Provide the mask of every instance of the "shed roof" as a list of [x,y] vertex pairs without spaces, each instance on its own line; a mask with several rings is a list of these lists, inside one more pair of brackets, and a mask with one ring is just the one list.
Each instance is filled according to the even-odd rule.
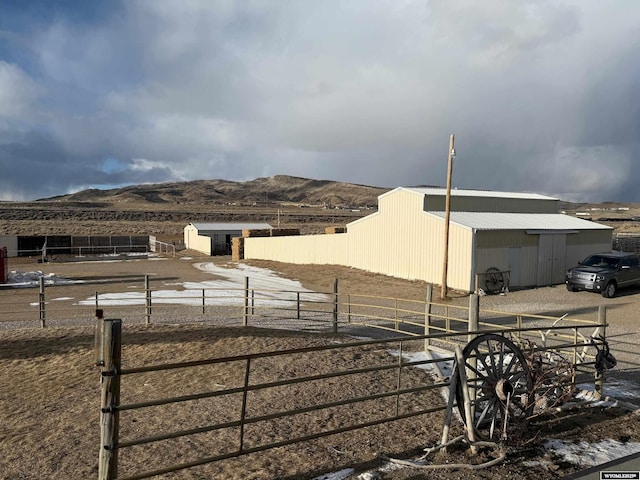
[[[452,189],[451,196],[466,197],[502,198],[521,199],[552,200],[559,200],[556,198],[536,193],[516,192],[509,192],[482,190]],[[446,188],[426,187],[400,187],[395,190],[405,190],[424,195],[441,196],[446,194]]]
[[190,223],[201,233],[221,231],[236,231],[260,229],[270,229],[273,227],[266,223],[245,223],[237,222],[235,223]]
[[[543,231],[566,230],[611,230],[611,227],[594,222],[562,214],[501,213],[497,212],[459,212],[455,211],[450,214],[450,222],[477,230],[538,230]],[[426,213],[445,219],[445,212],[438,211],[431,211]]]

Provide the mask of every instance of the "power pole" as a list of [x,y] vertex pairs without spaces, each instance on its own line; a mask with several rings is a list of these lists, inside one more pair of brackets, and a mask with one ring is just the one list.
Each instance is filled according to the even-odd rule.
[[441,288],[441,301],[447,298],[447,282],[448,260],[449,233],[450,215],[451,180],[452,179],[453,161],[455,156],[454,141],[454,134],[451,133],[448,158],[447,181],[445,207],[445,223],[444,228],[445,232],[442,283]]

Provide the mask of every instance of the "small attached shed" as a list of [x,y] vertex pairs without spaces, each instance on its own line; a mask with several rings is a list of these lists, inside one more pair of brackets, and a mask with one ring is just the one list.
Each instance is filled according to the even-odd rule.
[[184,242],[187,249],[192,249],[208,255],[227,255],[231,254],[232,248],[232,238],[237,237],[242,237],[243,230],[268,230],[272,228],[270,224],[264,223],[191,223],[184,228]]

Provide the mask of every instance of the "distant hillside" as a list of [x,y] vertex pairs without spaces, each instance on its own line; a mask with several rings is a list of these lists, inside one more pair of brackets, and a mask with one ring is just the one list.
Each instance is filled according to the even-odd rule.
[[71,194],[44,199],[38,201],[74,202],[111,202],[152,203],[156,204],[169,203],[193,204],[250,203],[262,204],[287,203],[303,205],[319,205],[349,207],[376,206],[378,196],[391,189],[333,181],[308,179],[283,175],[278,175],[273,177],[259,178],[251,181],[239,182],[224,180],[204,180],[128,186],[121,188],[105,190],[91,189]]

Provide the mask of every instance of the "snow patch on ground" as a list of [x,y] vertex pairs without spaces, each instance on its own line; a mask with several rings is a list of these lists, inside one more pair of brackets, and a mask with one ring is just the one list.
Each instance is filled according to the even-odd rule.
[[348,468],[335,472],[324,474],[314,478],[313,480],[342,480],[347,478],[354,473],[354,469]]
[[34,287],[39,285],[41,277],[42,279],[43,277],[45,285],[66,284],[78,283],[78,282],[58,276],[54,273],[45,274],[41,271],[19,272],[21,271],[9,271],[8,281],[5,285],[16,287]]
[[590,467],[603,464],[611,461],[620,458],[640,452],[640,443],[629,442],[625,443],[610,439],[595,443],[590,443],[583,441],[576,443],[570,443],[555,439],[551,439],[544,443],[545,449],[553,452],[567,462],[582,467]]
[[[279,276],[271,270],[239,264],[233,268],[224,268],[210,262],[194,263],[195,268],[217,277],[215,279],[199,282],[172,283],[173,286],[182,286],[185,290],[166,289],[166,290],[152,290],[152,303],[175,304],[196,306],[202,305],[203,297],[203,290],[205,290],[205,305],[242,306],[244,302],[244,291],[246,278],[249,278],[249,288],[255,291],[254,301],[268,302],[269,307],[290,307],[299,297],[301,301],[328,301],[331,297],[327,294],[322,294],[303,288],[300,282]],[[99,294],[98,302],[103,306],[126,305],[144,305],[146,301],[144,290],[135,292]],[[95,296],[78,302],[79,305],[90,305],[96,302]]]

